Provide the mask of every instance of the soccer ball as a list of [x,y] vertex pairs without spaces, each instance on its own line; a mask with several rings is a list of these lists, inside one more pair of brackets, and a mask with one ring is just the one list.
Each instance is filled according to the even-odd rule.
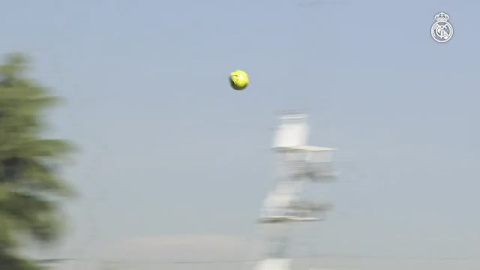
[[235,90],[242,90],[246,88],[249,84],[249,78],[247,73],[241,70],[237,70],[233,72],[230,75],[229,79],[231,87]]

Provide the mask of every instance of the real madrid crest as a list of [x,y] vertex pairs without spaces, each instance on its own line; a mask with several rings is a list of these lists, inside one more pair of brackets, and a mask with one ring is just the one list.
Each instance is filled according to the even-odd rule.
[[434,40],[441,43],[444,43],[448,41],[452,38],[453,34],[453,26],[448,22],[449,18],[449,15],[443,12],[441,12],[437,14],[436,13],[435,18],[436,22],[432,25],[431,30],[431,34]]

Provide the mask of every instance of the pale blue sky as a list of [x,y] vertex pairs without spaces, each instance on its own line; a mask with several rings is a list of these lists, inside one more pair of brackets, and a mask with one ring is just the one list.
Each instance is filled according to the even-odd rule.
[[[326,222],[317,227],[317,252],[377,255],[450,257],[480,257],[480,218],[474,207],[480,203],[478,163],[480,159],[478,89],[479,56],[476,18],[480,7],[477,1],[344,1],[340,4],[299,7],[300,0],[112,1],[85,0],[79,1],[12,1],[2,4],[0,53],[18,51],[30,54],[34,65],[33,75],[68,101],[53,112],[55,134],[76,141],[83,150],[67,174],[84,195],[70,207],[72,231],[65,245],[66,255],[91,250],[133,238],[186,234],[249,235],[271,177],[269,151],[276,112],[285,109],[305,110],[311,115],[312,144],[341,148],[337,157],[344,176],[326,192],[337,205]],[[456,32],[448,44],[436,44],[429,35],[434,15],[440,11],[448,12]],[[244,69],[251,75],[251,86],[243,92],[235,92],[229,88],[226,77],[233,69]]]

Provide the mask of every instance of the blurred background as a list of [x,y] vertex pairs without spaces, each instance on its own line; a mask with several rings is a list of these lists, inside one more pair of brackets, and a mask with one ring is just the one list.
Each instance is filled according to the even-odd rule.
[[[478,269],[480,262],[480,221],[474,207],[480,203],[477,162],[480,158],[480,128],[476,121],[479,113],[477,85],[479,56],[475,53],[479,38],[474,34],[478,3],[474,1],[397,1],[353,0],[175,1],[24,1],[3,2],[0,30],[3,36],[0,49],[3,56],[16,52],[29,57],[24,76],[47,88],[50,95],[64,100],[42,116],[46,125],[40,136],[68,141],[77,146],[71,161],[56,173],[78,193],[74,199],[60,202],[66,224],[63,235],[48,246],[28,243],[14,248],[16,254],[22,254],[54,269],[252,269],[244,264],[259,259],[261,242],[256,221],[263,200],[272,183],[272,159],[270,149],[278,111],[293,109],[309,113],[312,144],[340,148],[334,159],[342,177],[321,194],[336,204],[324,222],[310,226],[309,234],[299,238],[295,267],[326,269]],[[430,34],[435,14],[446,11],[455,30],[453,38],[445,44],[435,43]],[[243,91],[233,91],[228,84],[228,73],[243,68],[250,76],[250,86]],[[1,139],[3,160],[18,134],[6,129],[9,140]],[[4,84],[0,90],[23,89],[24,82],[14,80],[15,85]],[[13,231],[6,216],[0,214],[4,233]],[[23,65],[6,61],[1,80],[8,78],[8,67]],[[0,236],[0,250],[10,253],[11,248]],[[2,108],[11,103],[9,94],[5,94]],[[16,205],[16,211],[23,212],[23,206]]]

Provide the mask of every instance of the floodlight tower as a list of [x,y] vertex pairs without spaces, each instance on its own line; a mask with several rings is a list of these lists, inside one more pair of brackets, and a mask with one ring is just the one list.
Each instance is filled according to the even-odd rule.
[[266,258],[257,265],[255,270],[289,270],[291,263],[287,253],[291,230],[297,222],[308,222],[321,220],[324,213],[332,207],[328,204],[312,202],[301,197],[307,188],[307,184],[312,183],[328,182],[335,179],[336,175],[332,165],[332,156],[334,148],[310,146],[307,144],[309,129],[307,122],[307,115],[301,114],[285,114],[280,118],[281,123],[276,132],[272,148],[276,166],[274,187],[267,195],[262,208],[259,221],[263,224],[268,236],[266,240],[267,248]]

